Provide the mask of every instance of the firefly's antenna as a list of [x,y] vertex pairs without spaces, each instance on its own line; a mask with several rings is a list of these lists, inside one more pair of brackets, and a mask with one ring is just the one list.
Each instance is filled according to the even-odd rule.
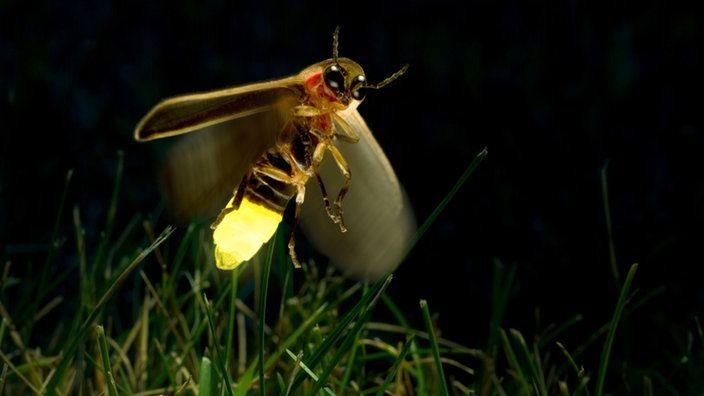
[[382,88],[400,77],[405,74],[408,69],[409,65],[405,64],[403,67],[385,79],[380,82],[375,84],[371,83],[368,83],[364,85],[365,88],[378,89]]
[[341,27],[337,26],[334,31],[333,36],[333,60],[336,65],[338,62],[338,58],[339,38],[339,34],[340,28]]

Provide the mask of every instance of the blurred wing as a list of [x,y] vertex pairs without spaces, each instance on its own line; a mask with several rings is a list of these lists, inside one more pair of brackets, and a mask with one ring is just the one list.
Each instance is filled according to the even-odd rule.
[[167,99],[155,106],[137,125],[134,132],[135,139],[139,141],[151,140],[181,134],[238,118],[270,111],[274,107],[279,106],[281,102],[289,101],[299,96],[300,77],[294,76],[273,81],[252,84],[203,93],[189,94]]
[[277,137],[291,113],[290,109],[297,101],[282,101],[264,111],[210,126],[196,133],[186,135],[179,139],[167,153],[165,164],[162,175],[162,186],[166,194],[171,211],[177,221],[183,222],[196,218],[208,218],[214,216],[222,209],[254,162],[265,151],[274,145]]
[[[338,113],[361,139],[355,144],[340,143],[339,148],[349,164],[352,175],[351,187],[343,203],[344,218],[348,229],[347,233],[341,233],[338,226],[331,221],[324,208],[319,186],[308,184],[301,222],[306,236],[316,248],[324,254],[347,275],[358,279],[373,280],[395,269],[406,254],[409,243],[416,229],[415,218],[407,198],[386,156],[358,111],[354,109]],[[319,169],[332,201],[342,185],[342,176],[331,156],[326,156]],[[316,183],[314,177],[311,183]]]

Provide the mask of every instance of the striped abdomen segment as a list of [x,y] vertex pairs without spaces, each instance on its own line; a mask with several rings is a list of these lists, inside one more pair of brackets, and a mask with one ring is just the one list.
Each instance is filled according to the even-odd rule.
[[254,256],[264,243],[268,241],[274,234],[281,220],[285,209],[288,202],[296,192],[296,187],[290,183],[276,178],[270,175],[267,169],[276,169],[290,176],[292,169],[291,165],[277,152],[269,151],[263,155],[255,164],[251,172],[245,179],[240,187],[244,191],[237,191],[213,225],[213,238],[215,245],[215,257],[217,266],[222,269],[232,269]]

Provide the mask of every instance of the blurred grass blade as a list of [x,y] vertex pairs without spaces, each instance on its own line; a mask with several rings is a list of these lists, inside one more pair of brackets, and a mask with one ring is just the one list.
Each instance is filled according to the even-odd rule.
[[212,370],[212,365],[210,360],[206,356],[202,357],[199,372],[199,377],[200,381],[198,385],[198,396],[216,396],[216,387]]
[[213,348],[215,352],[216,362],[223,378],[225,382],[226,391],[229,396],[233,396],[232,380],[231,376],[224,363],[224,358],[219,346],[217,335],[212,312],[212,305],[205,294],[203,294],[203,300],[205,304],[206,314],[213,341]]
[[108,250],[108,244],[113,232],[117,210],[117,203],[122,182],[124,166],[124,152],[120,150],[117,153],[117,164],[115,178],[113,185],[113,189],[106,217],[106,224],[104,229],[101,233],[101,238],[93,261],[92,274],[91,279],[95,280],[95,276],[99,274],[102,269],[107,250]]
[[108,389],[108,394],[111,396],[117,396],[118,394],[114,377],[111,365],[107,343],[105,333],[102,325],[97,325],[95,326],[98,342],[102,363],[104,375],[105,375]]
[[620,277],[616,260],[615,247],[613,240],[613,232],[608,191],[608,178],[607,180],[609,160],[607,160],[604,164],[601,170],[601,180],[602,198],[605,222],[606,224],[608,241],[610,265],[611,267],[612,275],[616,284],[619,285]]
[[[422,395],[427,393],[427,388],[424,370],[422,368],[418,344],[414,336],[411,340],[411,353],[414,363],[412,370],[416,377],[418,393]],[[411,330],[411,328],[406,318],[396,304],[385,294],[382,294],[382,299],[398,323],[405,328],[407,332]]]
[[2,369],[0,372],[0,395],[4,393],[3,392],[7,376],[8,365],[4,363],[2,365]]
[[429,339],[433,353],[433,357],[441,386],[439,393],[444,396],[449,395],[449,391],[441,361],[438,345],[427,302],[426,300],[422,299],[420,301],[420,305],[422,312],[424,321],[429,335]]
[[509,331],[518,344],[523,355],[523,359],[526,363],[532,377],[532,383],[537,387],[537,391],[540,395],[547,396],[547,388],[539,361],[535,361],[540,357],[532,354],[522,334],[517,329],[510,329]]
[[376,396],[383,396],[386,390],[391,384],[395,377],[401,365],[410,349],[415,336],[409,336],[404,345],[396,359],[393,364],[386,378],[378,391],[377,390]]
[[538,339],[538,347],[542,349],[560,335],[573,326],[583,320],[583,316],[581,314],[577,314],[572,317],[551,331],[546,333]]
[[568,361],[568,362],[575,372],[575,373],[579,379],[583,376],[583,370],[579,368],[576,362],[572,356],[563,344],[559,342],[556,342],[556,344]]
[[[57,239],[59,227],[61,222],[61,219],[65,204],[67,194],[69,189],[73,174],[73,169],[70,169],[66,174],[64,186],[60,200],[59,206],[52,230],[49,242],[49,249],[42,271],[39,283],[37,289],[40,290],[40,296],[46,288],[47,277],[50,268],[50,264],[53,260],[55,253],[59,246]],[[38,298],[33,301],[33,305],[30,309],[32,313],[36,309],[37,305],[41,302],[42,298]]]
[[495,357],[498,349],[498,334],[501,323],[506,310],[516,271],[516,266],[513,266],[506,272],[505,268],[499,260],[494,260],[494,265],[492,279],[492,308],[491,313],[489,339],[487,345],[487,353]]
[[83,323],[77,332],[70,340],[62,353],[60,362],[50,379],[46,385],[47,394],[50,396],[57,394],[59,382],[63,380],[65,372],[79,345],[83,340],[87,334],[89,329],[100,313],[104,305],[108,302],[121,286],[133,270],[157,247],[166,240],[167,240],[174,230],[170,225],[164,231],[157,240],[139,254],[117,277],[95,306]]
[[5,367],[9,367],[12,372],[33,392],[38,395],[44,394],[40,390],[35,387],[30,380],[23,376],[21,371],[14,365],[12,363],[6,355],[0,349],[0,358],[4,363]]
[[611,350],[614,341],[616,330],[629,294],[631,285],[638,268],[638,264],[633,264],[630,269],[622,286],[614,314],[610,323],[608,335],[603,348],[601,356],[595,392],[595,396],[602,396],[604,384],[609,362]]

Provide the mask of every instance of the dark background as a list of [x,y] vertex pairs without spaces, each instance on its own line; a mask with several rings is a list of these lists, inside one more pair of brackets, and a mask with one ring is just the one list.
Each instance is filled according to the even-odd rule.
[[118,230],[138,211],[152,212],[161,204],[155,176],[158,164],[153,147],[132,142],[132,129],[141,116],[162,97],[284,76],[330,56],[331,32],[341,24],[341,54],[362,63],[370,80],[379,80],[405,63],[411,64],[408,74],[388,88],[370,94],[360,110],[390,158],[421,220],[439,203],[477,152],[488,146],[489,157],[456,196],[398,272],[390,292],[415,321],[418,298],[427,298],[445,336],[471,346],[484,345],[491,305],[491,275],[495,259],[518,270],[505,324],[530,334],[580,312],[585,318],[566,339],[575,346],[609,320],[618,293],[610,268],[599,172],[607,162],[616,257],[622,278],[631,263],[641,263],[636,283],[641,295],[664,285],[665,291],[632,314],[631,351],[644,368],[678,356],[684,333],[704,304],[701,276],[704,215],[702,93],[704,86],[704,21],[698,11],[650,1],[600,7],[588,2],[567,1],[555,5],[479,2],[407,2],[396,4],[346,2],[296,3],[170,1],[166,4],[134,2],[44,2],[0,1],[0,254],[7,255],[46,249],[67,169],[76,169],[67,203],[80,205],[89,238],[95,239],[104,218],[115,171],[117,149],[125,152],[125,177],[118,210]]

